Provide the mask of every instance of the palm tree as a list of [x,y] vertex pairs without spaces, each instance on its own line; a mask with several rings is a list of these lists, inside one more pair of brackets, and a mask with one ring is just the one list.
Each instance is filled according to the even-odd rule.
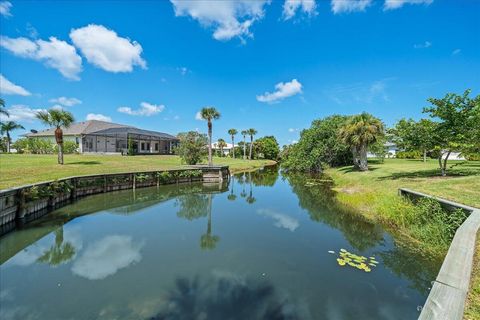
[[231,137],[232,143],[232,147],[233,157],[235,160],[235,146],[234,139],[235,135],[239,132],[235,129],[233,128],[228,130],[228,133]]
[[4,123],[2,122],[0,126],[0,133],[3,134],[1,135],[6,134],[7,142],[6,140],[7,148],[7,153],[10,153],[10,147],[11,141],[10,132],[17,129],[25,129],[22,125],[15,123],[17,122],[12,121],[8,121]]
[[368,145],[376,142],[379,137],[383,136],[384,132],[384,126],[381,120],[368,113],[364,112],[361,114],[352,116],[340,130],[339,134],[344,143],[350,146],[353,154],[354,162],[355,167],[361,171],[368,171],[367,154]]
[[213,166],[212,159],[212,120],[216,120],[220,118],[220,113],[213,107],[204,107],[200,112],[201,118],[205,120],[207,120],[208,126],[208,136],[209,140],[208,147],[208,162],[209,166]]
[[212,210],[212,196],[210,193],[208,196],[208,219],[207,232],[201,236],[200,243],[201,248],[204,249],[214,249],[217,243],[220,239],[218,236],[212,235],[212,224],[211,220]]
[[248,173],[249,177],[248,179],[249,181],[249,195],[246,199],[246,202],[249,204],[253,204],[256,200],[255,196],[254,198],[253,195],[253,182],[251,174],[251,172]]
[[243,137],[243,158],[245,161],[246,157],[246,137],[248,133],[248,131],[246,130],[242,130],[241,133]]
[[5,102],[1,97],[0,99],[0,114],[3,114],[7,116],[8,118],[9,116],[9,115],[8,111],[4,108],[5,106]]
[[257,130],[251,128],[247,130],[247,134],[250,135],[250,139],[251,141],[249,151],[249,160],[252,160],[252,155],[253,143],[254,135],[258,134],[257,133]]
[[224,139],[218,139],[217,145],[220,150],[220,156],[223,157],[224,155],[223,151],[224,147],[228,146],[227,145]]
[[232,201],[236,200],[237,196],[234,193],[234,185],[235,179],[231,179],[231,192],[227,197],[228,200]]
[[74,118],[73,114],[69,112],[64,110],[51,109],[47,111],[41,111],[36,114],[36,116],[41,122],[45,124],[56,128],[55,132],[55,136],[56,142],[58,146],[58,163],[63,165],[63,132],[62,127],[67,128],[74,122]]

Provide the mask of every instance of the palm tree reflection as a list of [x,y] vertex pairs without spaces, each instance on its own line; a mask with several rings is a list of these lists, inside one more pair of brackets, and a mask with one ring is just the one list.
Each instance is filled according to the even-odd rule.
[[211,219],[212,213],[212,196],[210,193],[208,196],[208,219],[207,232],[201,236],[200,241],[200,247],[205,250],[210,250],[215,248],[217,243],[220,239],[218,236],[212,235],[212,223]]
[[70,260],[75,254],[75,247],[69,242],[64,242],[63,226],[55,230],[55,243],[46,251],[36,260],[39,262],[46,263],[54,267],[66,262]]

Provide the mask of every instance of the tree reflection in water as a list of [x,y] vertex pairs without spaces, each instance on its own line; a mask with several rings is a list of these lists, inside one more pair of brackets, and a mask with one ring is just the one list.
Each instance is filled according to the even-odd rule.
[[75,247],[69,242],[64,242],[64,237],[63,226],[55,230],[55,242],[52,246],[39,257],[37,261],[48,264],[55,267],[70,260],[75,254]]
[[263,319],[282,320],[305,319],[311,318],[300,314],[299,308],[290,302],[288,298],[280,295],[272,284],[266,281],[256,281],[225,275],[202,280],[197,277],[190,279],[180,278],[176,280],[175,287],[168,294],[164,306],[156,316],[149,319],[154,320],[188,320],[193,319],[228,320],[258,320]]
[[213,249],[217,246],[216,245],[220,239],[218,236],[212,235],[212,223],[211,219],[212,213],[212,196],[210,193],[208,196],[207,208],[208,210],[208,219],[207,232],[201,236],[200,243],[201,248],[204,249]]

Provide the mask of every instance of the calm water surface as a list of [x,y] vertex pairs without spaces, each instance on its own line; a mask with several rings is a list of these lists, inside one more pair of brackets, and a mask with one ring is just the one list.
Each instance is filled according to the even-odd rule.
[[[226,186],[213,185],[165,186],[97,195],[85,198],[52,213],[20,230],[5,235],[0,240],[0,319],[302,319],[416,319],[439,266],[407,246],[399,244],[379,226],[370,223],[336,205],[328,188],[304,176],[283,177],[275,170],[266,170],[237,176]],[[369,273],[347,266],[338,266],[337,259],[340,249],[368,257],[374,256],[379,263]]]

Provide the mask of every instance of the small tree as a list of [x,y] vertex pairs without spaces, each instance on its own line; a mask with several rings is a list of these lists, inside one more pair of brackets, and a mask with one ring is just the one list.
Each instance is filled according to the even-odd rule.
[[239,132],[235,129],[233,128],[228,130],[228,134],[231,136],[232,146],[232,155],[235,160],[235,135]]
[[208,165],[211,166],[213,165],[212,158],[212,120],[216,120],[220,118],[220,113],[213,107],[204,107],[200,112],[201,118],[207,121],[208,129]]
[[427,100],[431,103],[431,106],[424,108],[423,112],[428,114],[436,121],[435,134],[435,148],[438,153],[438,161],[442,177],[446,175],[448,158],[453,151],[461,152],[467,150],[472,145],[479,144],[474,138],[480,136],[478,133],[480,126],[480,95],[472,99],[469,96],[471,90],[466,90],[463,95],[459,95],[452,93],[447,94],[443,99],[431,98]]
[[260,138],[255,141],[254,152],[254,153],[258,158],[261,154],[264,159],[276,160],[278,158],[280,151],[279,145],[275,137],[273,136],[267,136]]
[[23,126],[13,121],[8,121],[4,123],[0,123],[0,132],[3,136],[4,133],[6,136],[6,149],[7,153],[10,153],[11,138],[10,133],[11,131],[19,129],[25,129]]
[[36,114],[36,117],[42,122],[47,125],[55,127],[55,136],[56,142],[58,146],[58,164],[64,165],[63,154],[63,131],[62,127],[67,128],[74,122],[74,118],[73,114],[69,112],[64,110],[51,109],[47,111],[41,111]]
[[189,165],[194,165],[199,163],[204,160],[207,156],[208,152],[207,147],[208,140],[206,134],[201,134],[195,131],[191,131],[189,132],[177,134],[180,141],[179,145],[174,150],[175,154],[179,155],[183,162]]
[[217,145],[219,149],[220,153],[220,157],[223,157],[224,155],[223,149],[227,146],[227,145],[224,139],[218,139]]

